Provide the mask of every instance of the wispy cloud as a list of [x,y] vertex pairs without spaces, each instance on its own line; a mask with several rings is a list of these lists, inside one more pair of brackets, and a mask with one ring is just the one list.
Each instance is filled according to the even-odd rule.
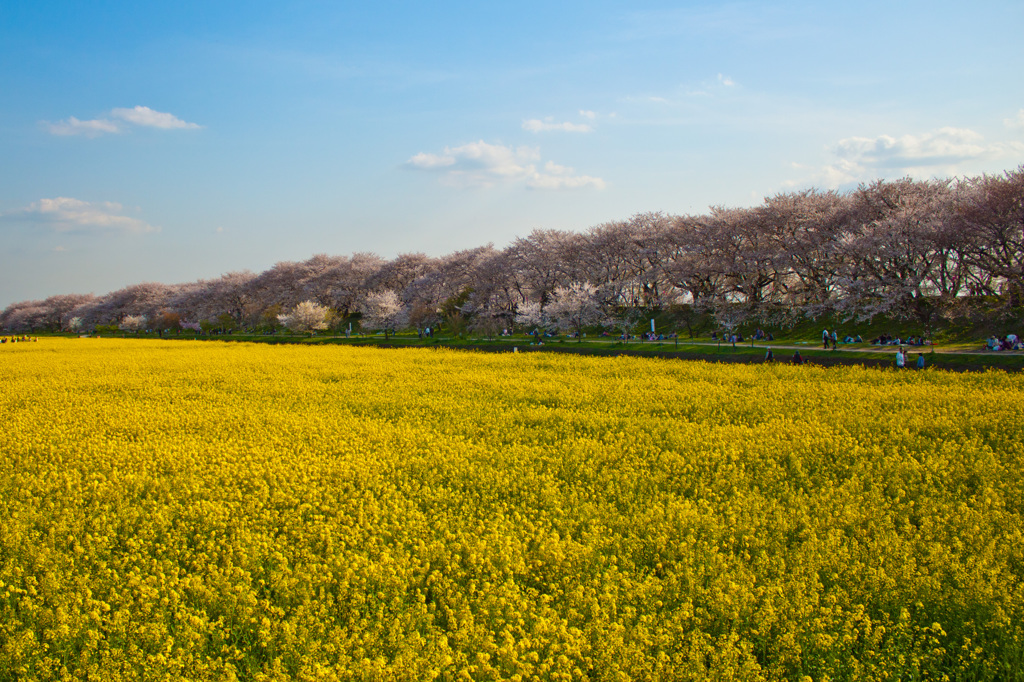
[[523,120],[522,128],[530,132],[544,132],[553,131],[583,133],[588,133],[593,131],[592,126],[586,123],[556,122],[550,117],[544,120],[536,119]]
[[161,129],[198,129],[202,127],[198,124],[187,122],[169,113],[159,112],[144,106],[137,106],[131,109],[123,108],[114,108],[110,114],[117,118],[138,126],[151,127]]
[[447,147],[445,153],[440,155],[420,152],[409,159],[408,164],[419,169],[428,170],[453,166],[456,162],[456,158]]
[[548,161],[541,172],[536,168],[542,157],[538,148],[524,146],[512,147],[479,141],[456,147],[446,147],[441,154],[419,153],[407,160],[407,165],[415,169],[440,173],[445,183],[457,187],[486,187],[500,184],[516,184],[535,189],[570,189],[590,186],[600,189],[606,185],[602,179],[584,175],[575,175],[572,169]]
[[549,161],[544,166],[544,172],[532,171],[526,182],[527,186],[534,189],[550,189],[554,190],[593,187],[597,189],[603,189],[607,186],[602,178],[585,175],[576,175],[573,168],[559,165]]
[[156,232],[160,229],[141,220],[124,214],[124,208],[121,204],[113,202],[89,202],[67,197],[59,197],[51,199],[42,199],[20,210],[0,215],[5,221],[19,221],[30,222],[50,229],[56,232],[78,232],[139,233]]
[[133,126],[154,128],[166,130],[177,129],[198,129],[203,126],[185,121],[169,113],[156,111],[146,106],[137,106],[133,108],[115,108],[111,110],[109,117],[89,120],[80,120],[75,117],[56,122],[42,121],[41,126],[52,134],[62,136],[82,135],[88,137],[95,137],[105,134],[113,134],[125,132]]
[[[731,77],[722,73],[717,73],[713,79],[709,78],[681,83],[672,89],[659,92],[638,93],[621,97],[620,101],[631,104],[642,105],[656,105],[662,112],[666,107],[675,109],[684,108],[691,111],[695,107],[715,106],[715,102],[725,106],[735,106],[738,101],[752,102],[758,98],[759,94],[748,91]],[[721,115],[714,113],[714,118],[718,119]]]
[[80,120],[74,117],[67,118],[69,119],[55,123],[42,122],[43,127],[53,135],[64,136],[82,135],[88,137],[96,137],[103,134],[120,132],[120,128],[116,122],[101,119],[85,120]]
[[1007,127],[1014,128],[1024,128],[1024,109],[1020,109],[1017,113],[1015,118],[1010,118],[1004,119],[1004,123]]

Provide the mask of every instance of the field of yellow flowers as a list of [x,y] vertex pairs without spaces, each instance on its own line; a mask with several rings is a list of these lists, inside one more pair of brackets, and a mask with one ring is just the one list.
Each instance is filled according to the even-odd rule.
[[44,339],[0,346],[0,680],[457,680],[461,679],[734,680],[1024,679],[1024,383],[1015,375],[724,365],[645,359],[100,339]]

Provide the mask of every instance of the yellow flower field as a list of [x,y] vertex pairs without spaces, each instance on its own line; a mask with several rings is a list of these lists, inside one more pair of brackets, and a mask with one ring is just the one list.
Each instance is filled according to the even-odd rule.
[[471,679],[726,680],[1024,679],[1024,382],[1015,375],[720,365],[626,358],[99,339],[44,339],[0,346],[0,680],[389,680]]

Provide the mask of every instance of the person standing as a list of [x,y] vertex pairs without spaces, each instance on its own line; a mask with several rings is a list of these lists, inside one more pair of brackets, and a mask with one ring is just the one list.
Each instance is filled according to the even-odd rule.
[[905,366],[905,357],[903,349],[899,348],[896,352],[895,360],[897,369],[903,369]]
[[765,358],[765,362],[769,362],[769,363],[774,361],[774,357],[773,352],[771,347],[768,347],[766,353]]
[[923,353],[919,353],[917,361],[916,366],[918,370],[924,369],[925,365],[925,359]]

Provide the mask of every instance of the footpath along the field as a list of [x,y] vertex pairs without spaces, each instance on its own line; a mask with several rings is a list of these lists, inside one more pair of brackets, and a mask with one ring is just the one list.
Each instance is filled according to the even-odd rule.
[[[794,354],[799,351],[802,360],[809,364],[825,366],[859,366],[876,368],[895,367],[896,346],[840,343],[836,350],[823,350],[818,342],[788,339],[773,341],[739,342],[734,345],[728,342],[686,338],[655,340],[632,339],[625,343],[614,337],[592,336],[582,340],[559,337],[500,336],[490,337],[469,337],[442,335],[427,338],[404,334],[385,339],[382,335],[308,335],[232,333],[183,337],[176,334],[168,339],[196,338],[200,340],[248,342],[269,344],[332,345],[386,348],[446,348],[498,353],[511,352],[548,352],[600,356],[630,356],[747,364],[764,362],[767,350],[772,349],[775,361],[792,363]],[[969,343],[960,341],[948,344],[903,347],[915,365],[919,354],[924,355],[925,367],[959,372],[998,369],[1013,372],[1024,370],[1024,351],[991,352],[983,349],[983,342]]]
[[[609,357],[624,356],[649,357],[722,363],[759,364],[765,362],[766,350],[772,349],[775,362],[792,363],[794,353],[799,352],[803,361],[809,364],[825,366],[857,366],[877,368],[895,367],[896,347],[844,347],[827,351],[809,344],[777,343],[738,343],[735,347],[727,343],[688,341],[676,344],[671,340],[623,343],[609,340],[589,340],[581,344],[571,341],[536,344],[527,340],[516,342],[502,339],[479,343],[440,339],[429,346],[488,352],[548,352]],[[926,367],[958,372],[998,369],[1014,372],[1024,370],[1024,351],[994,352],[927,347],[905,347],[910,356],[909,367],[916,359],[918,354],[925,354]],[[373,338],[348,343],[384,348],[424,347],[415,343],[385,342]]]

